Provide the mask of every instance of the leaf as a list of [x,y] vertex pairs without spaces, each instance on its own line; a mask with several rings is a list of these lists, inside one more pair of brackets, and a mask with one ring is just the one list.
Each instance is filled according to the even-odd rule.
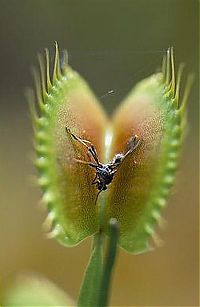
[[[110,120],[105,115],[98,102],[86,83],[79,75],[68,66],[65,53],[62,71],[60,67],[58,48],[56,44],[55,61],[52,80],[50,79],[48,54],[46,50],[46,72],[44,72],[44,65],[40,55],[41,83],[36,74],[36,97],[39,107],[39,116],[34,110],[33,103],[31,102],[35,134],[37,155],[37,166],[40,173],[39,182],[43,189],[44,194],[43,199],[47,205],[49,213],[46,224],[51,225],[51,231],[48,237],[56,237],[63,245],[74,245],[87,237],[100,231],[107,232],[110,218],[116,218],[120,226],[119,245],[130,253],[138,253],[150,249],[149,238],[154,235],[154,229],[160,218],[161,210],[165,204],[174,180],[183,135],[185,120],[185,107],[191,84],[191,77],[187,82],[183,99],[179,96],[181,78],[183,66],[180,66],[176,80],[175,75],[173,49],[171,47],[164,58],[162,70],[138,83],[118,108]],[[96,149],[100,161],[105,164],[112,163],[113,156],[118,153],[124,153],[131,138],[136,135],[140,138],[141,143],[134,152],[127,156],[121,164],[107,190],[101,193],[96,204],[98,189],[92,182],[95,176],[95,170],[88,165],[75,161],[77,160],[90,161],[87,149],[83,142],[77,141],[77,137],[92,143]],[[66,132],[66,127],[71,130],[76,137]]]
[[[166,75],[163,73],[158,73],[138,83],[114,114],[112,119],[113,125],[113,139],[111,151],[111,156],[117,152],[122,152],[129,140],[133,135],[137,135],[141,141],[141,145],[123,162],[118,173],[117,173],[108,193],[107,219],[114,217],[119,221],[121,233],[119,244],[122,248],[132,253],[139,253],[151,249],[149,242],[149,238],[154,235],[154,228],[160,218],[161,210],[165,205],[170,189],[173,184],[178,161],[183,132],[183,107],[178,100],[180,84],[175,81],[173,50],[168,49]],[[179,83],[182,71],[181,65],[178,75]],[[169,72],[171,68],[171,77]]]
[[[47,56],[47,73],[44,72],[44,64],[41,64],[41,70],[42,90],[37,90],[37,97],[40,108],[40,117],[32,110],[35,131],[37,158],[36,164],[40,174],[39,182],[42,187],[44,193],[43,200],[47,205],[49,213],[47,219],[46,224],[50,224],[51,231],[48,237],[55,237],[65,245],[74,245],[86,237],[93,234],[98,231],[98,226],[95,203],[96,193],[95,185],[90,185],[94,177],[94,171],[90,169],[87,165],[83,165],[74,161],[74,157],[84,160],[88,160],[87,152],[79,143],[75,143],[71,136],[66,131],[67,126],[75,133],[81,137],[89,140],[94,144],[98,151],[100,158],[103,156],[103,135],[107,119],[93,94],[83,79],[69,67],[67,63],[63,63],[63,74],[60,73],[59,63],[58,48],[56,44],[56,52],[52,85],[49,80],[47,88],[44,75],[49,76],[49,60]],[[31,109],[34,103],[31,100]],[[98,117],[93,115],[98,113]]]

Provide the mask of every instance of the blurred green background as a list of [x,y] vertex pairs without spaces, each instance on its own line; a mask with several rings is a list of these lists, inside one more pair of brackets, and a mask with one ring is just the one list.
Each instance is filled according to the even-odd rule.
[[[84,269],[88,260],[90,249],[90,239],[87,240],[77,247],[69,249],[63,247],[53,240],[45,240],[41,227],[45,213],[37,209],[41,195],[40,191],[33,183],[36,174],[31,161],[32,153],[32,131],[27,102],[24,96],[24,89],[28,86],[32,86],[30,67],[37,64],[36,54],[46,47],[50,48],[53,62],[53,46],[55,40],[59,42],[60,49],[66,48],[69,53],[69,64],[86,78],[98,97],[102,96],[102,103],[108,111],[112,111],[135,83],[152,73],[158,68],[167,47],[174,46],[175,50],[176,63],[186,62],[186,72],[194,72],[196,77],[188,105],[189,126],[175,188],[163,216],[168,221],[166,229],[160,232],[165,245],[152,252],[136,256],[120,251],[114,276],[111,304],[117,306],[198,306],[198,137],[198,110],[199,106],[198,85],[198,2],[193,0],[101,0],[74,0],[43,0],[8,0],[0,0],[0,102],[1,106],[0,121],[0,182],[0,288],[9,283],[18,273],[26,271],[36,272],[44,275],[68,292],[72,297],[77,298],[78,292]],[[114,90],[114,94],[103,96],[110,90]]]

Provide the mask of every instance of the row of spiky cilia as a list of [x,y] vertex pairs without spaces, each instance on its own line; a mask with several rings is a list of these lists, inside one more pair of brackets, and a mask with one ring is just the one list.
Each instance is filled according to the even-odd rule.
[[[45,231],[48,231],[47,237],[51,238],[56,237],[62,242],[67,238],[66,234],[62,226],[62,214],[59,210],[60,206],[58,206],[59,198],[59,194],[55,189],[56,175],[54,167],[55,167],[54,155],[51,154],[52,142],[52,134],[51,127],[55,125],[49,123],[49,119],[56,108],[55,107],[63,93],[63,89],[76,74],[71,74],[71,70],[68,69],[68,60],[67,51],[63,51],[62,71],[60,67],[60,63],[58,45],[59,44],[55,43],[55,55],[53,71],[51,81],[49,62],[49,51],[45,48],[46,62],[45,64],[42,57],[39,53],[38,59],[39,57],[40,74],[35,69],[33,72],[35,81],[36,93],[36,98],[32,91],[29,95],[30,108],[32,116],[36,142],[35,147],[37,155],[36,166],[39,172],[39,184],[43,191],[42,202],[47,206],[48,214],[44,224]],[[39,116],[36,107],[35,98],[39,109]]]
[[[52,82],[50,77],[49,60],[49,53],[46,49],[46,64],[45,66],[41,56],[39,56],[40,72],[40,78],[34,70],[36,89],[36,99],[39,106],[40,118],[37,114],[33,100],[33,94],[30,100],[30,104],[35,131],[37,158],[36,164],[40,174],[39,183],[44,192],[43,199],[47,205],[49,213],[45,223],[51,231],[48,237],[57,237],[63,244],[71,244],[65,240],[66,234],[62,226],[62,213],[58,211],[60,207],[56,205],[59,200],[59,196],[57,191],[53,190],[56,185],[52,181],[56,181],[54,169],[51,173],[51,167],[53,168],[52,160],[50,139],[51,135],[50,126],[48,123],[48,119],[53,109],[55,110],[55,106],[57,99],[63,92],[63,87],[69,82],[70,76],[67,60],[67,53],[64,52],[63,68],[61,72],[58,48],[57,42],[55,48],[55,58],[53,71]],[[165,138],[165,154],[163,159],[160,184],[156,189],[156,195],[150,198],[148,205],[148,211],[143,220],[144,231],[140,238],[143,242],[144,249],[148,249],[148,241],[150,236],[155,237],[154,232],[154,226],[160,219],[160,209],[164,207],[171,185],[173,184],[175,171],[177,167],[177,163],[184,127],[185,107],[191,84],[191,77],[188,81],[181,105],[179,101],[179,96],[180,82],[183,69],[183,65],[180,65],[177,76],[177,83],[175,78],[173,50],[171,47],[164,58],[162,72],[163,72],[162,87],[164,84],[164,91],[163,96],[166,104],[168,104],[174,119],[171,128],[170,136]]]
[[180,84],[184,66],[183,64],[180,65],[177,74],[177,78],[175,78],[174,58],[173,52],[173,48],[169,48],[166,55],[163,59],[163,64],[162,69],[163,77],[160,85],[164,88],[163,95],[163,102],[169,111],[168,115],[169,124],[165,132],[164,140],[162,143],[162,150],[164,150],[164,154],[162,156],[162,161],[159,161],[160,168],[158,170],[160,181],[158,185],[154,187],[148,201],[146,213],[141,220],[140,225],[142,224],[143,231],[140,232],[140,239],[141,245],[139,244],[138,252],[140,252],[151,249],[149,242],[151,236],[154,240],[154,244],[159,244],[160,240],[155,232],[155,225],[162,221],[160,213],[162,208],[165,206],[171,188],[174,182],[175,174],[177,168],[181,145],[183,140],[186,121],[186,104],[193,78],[191,74],[188,78],[185,89],[180,104]]

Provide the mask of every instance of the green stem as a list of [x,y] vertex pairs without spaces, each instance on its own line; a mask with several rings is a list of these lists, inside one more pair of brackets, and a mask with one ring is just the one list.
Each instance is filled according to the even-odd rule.
[[105,260],[105,264],[103,270],[102,278],[101,283],[101,287],[99,293],[99,298],[97,306],[100,307],[104,307],[108,306],[108,303],[110,288],[111,281],[113,269],[115,263],[117,251],[118,233],[119,235],[118,227],[118,223],[116,219],[112,218],[109,223],[110,229],[110,238],[107,253]]
[[104,222],[105,218],[106,198],[105,194],[101,199],[101,206],[99,206],[99,231],[94,237],[90,259],[85,272],[82,284],[80,291],[78,302],[78,307],[94,307],[98,306],[105,307],[107,306],[109,294],[112,272],[115,261],[117,248],[118,236],[118,224],[116,219],[111,219],[109,223],[109,240],[107,254],[105,258],[105,265],[103,265],[103,245],[105,238],[104,231],[105,233],[105,227]]
[[90,259],[85,272],[84,275],[83,281],[81,286],[77,305],[79,307],[91,307],[95,306],[99,296],[99,292],[101,280],[103,265],[102,247],[103,241],[103,237],[101,233],[97,233],[94,237],[92,249]]

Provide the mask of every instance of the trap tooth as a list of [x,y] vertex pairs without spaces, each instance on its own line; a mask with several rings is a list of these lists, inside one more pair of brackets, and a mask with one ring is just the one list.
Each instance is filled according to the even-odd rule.
[[[171,151],[168,155],[169,159],[174,161],[175,160],[176,161],[178,157],[178,152],[176,151]],[[175,161],[175,163],[176,163],[176,162]]]
[[53,226],[53,222],[55,221],[55,217],[56,215],[54,211],[50,211],[47,216],[44,222],[43,223],[43,228],[45,232],[50,232]]
[[165,95],[168,100],[170,100],[170,103],[173,104],[174,96],[174,94],[172,90],[170,89],[169,89],[165,91]]
[[56,95],[57,96],[59,94],[60,90],[57,85],[57,84],[54,83],[54,84],[51,89],[51,93],[53,97],[54,95],[54,100]]
[[51,92],[47,94],[46,103],[46,104],[51,106],[52,107],[55,103],[55,98],[52,94],[52,89]]
[[177,168],[177,163],[174,161],[169,161],[166,166],[167,168],[168,169],[173,171],[174,170]]
[[48,177],[43,175],[44,176],[41,176],[38,180],[39,185],[44,188],[45,186],[46,188],[49,184],[49,182],[50,182]]
[[163,183],[167,185],[171,185],[174,181],[174,176],[170,175],[166,175],[164,178]]
[[165,186],[163,186],[161,191],[160,192],[159,198],[163,199],[167,198],[167,197],[169,194],[169,188]]
[[172,131],[174,136],[178,138],[179,138],[181,133],[181,129],[180,125],[176,125],[175,128],[174,126]]
[[53,75],[53,83],[55,83],[56,82],[59,77],[60,79],[61,74],[60,63],[60,57],[59,53],[58,44],[59,43],[55,42],[55,55],[54,60]]
[[166,199],[165,198],[161,198],[161,197],[157,199],[156,202],[157,203],[159,207],[163,208],[164,207],[166,203]]
[[165,229],[167,225],[167,221],[161,216],[160,217],[158,220],[158,225],[161,229]]
[[164,242],[158,235],[155,231],[152,235],[152,238],[154,243],[156,247],[160,247],[163,246]]
[[48,103],[47,105],[47,103],[44,105],[45,109],[45,116],[47,117],[45,117],[47,120],[48,122],[49,118],[50,116],[51,118],[52,114],[52,108],[51,104]]
[[174,96],[174,95],[173,96],[171,99],[171,104],[172,104],[175,109],[177,104]]
[[48,126],[48,120],[44,117],[40,117],[38,120],[38,127],[41,128]]
[[36,139],[39,141],[43,141],[41,142],[46,141],[49,139],[49,138],[45,132],[41,130],[39,130],[36,134]]
[[69,245],[70,238],[65,234],[62,239],[64,244]]
[[53,192],[49,190],[45,192],[44,193],[42,198],[42,202],[46,204],[50,204],[54,202],[55,198]]
[[179,140],[177,139],[173,139],[170,144],[172,146],[170,147],[177,150],[180,144]]
[[45,236],[49,239],[55,238],[62,234],[62,230],[59,224],[56,224],[52,231],[49,231],[51,232],[45,234]]
[[148,235],[152,235],[154,233],[154,229],[153,226],[149,225],[151,224],[146,224],[145,226],[145,230]]
[[45,105],[42,101],[42,103],[37,103],[39,104],[39,108],[40,112],[45,113],[46,111]]
[[37,153],[42,155],[46,154],[48,149],[46,145],[44,144],[36,144],[35,148]]
[[38,168],[38,169],[42,169],[46,168],[48,164],[48,160],[44,157],[39,157],[38,159],[37,157],[35,164]]
[[159,212],[159,211],[154,209],[152,212],[152,216],[157,222],[159,220],[161,216]]
[[55,83],[58,93],[59,94],[60,94],[60,90],[62,86],[62,81],[58,79],[57,79]]

